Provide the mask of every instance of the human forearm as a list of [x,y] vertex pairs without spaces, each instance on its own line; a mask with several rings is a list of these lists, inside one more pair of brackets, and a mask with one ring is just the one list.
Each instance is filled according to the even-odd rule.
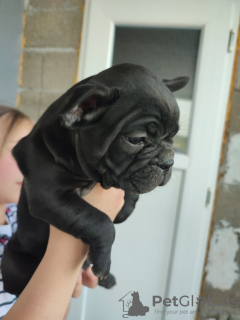
[[[13,307],[4,318],[4,320],[59,320],[63,318],[68,306],[72,293],[76,296],[80,293],[81,283],[76,285],[83,263],[87,257],[88,247],[80,240],[51,226],[50,227],[50,234],[49,241],[46,252],[41,262],[29,283],[20,296]],[[113,222],[117,214],[124,204],[124,191],[112,188],[108,190],[104,190],[97,184],[89,194],[84,197],[85,200],[100,210],[106,213]],[[91,287],[93,284],[92,278],[86,270],[82,283]]]
[[49,242],[46,253],[34,275],[27,286],[24,291],[18,299],[13,307],[5,317],[4,319],[33,320],[43,319],[52,320],[57,320],[62,319],[68,306],[69,300],[72,294],[77,279],[83,263],[86,258],[88,247],[78,239],[76,239],[70,235],[64,233],[53,227],[51,227]]

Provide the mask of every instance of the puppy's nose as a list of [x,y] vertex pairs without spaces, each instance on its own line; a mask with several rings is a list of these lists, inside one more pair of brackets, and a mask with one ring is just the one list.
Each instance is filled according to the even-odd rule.
[[174,164],[174,160],[173,159],[169,159],[167,160],[162,164],[159,165],[162,170],[167,171],[168,171],[173,164]]

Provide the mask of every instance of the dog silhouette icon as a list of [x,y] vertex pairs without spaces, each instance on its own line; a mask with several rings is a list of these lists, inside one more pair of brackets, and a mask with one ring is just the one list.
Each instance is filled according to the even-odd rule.
[[128,311],[128,315],[131,316],[143,316],[149,311],[149,307],[147,306],[143,306],[142,302],[141,302],[139,297],[139,293],[134,291],[131,295],[132,295],[133,299],[132,300],[132,304]]

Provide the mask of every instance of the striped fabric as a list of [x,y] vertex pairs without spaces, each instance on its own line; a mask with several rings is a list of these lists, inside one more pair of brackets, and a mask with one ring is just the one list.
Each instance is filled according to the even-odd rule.
[[17,297],[14,295],[8,293],[3,290],[3,283],[1,269],[1,264],[4,248],[8,241],[16,230],[17,226],[17,208],[16,204],[8,204],[6,210],[6,219],[8,224],[4,225],[0,225],[0,319],[4,318],[3,317],[8,311],[14,303],[16,301]]

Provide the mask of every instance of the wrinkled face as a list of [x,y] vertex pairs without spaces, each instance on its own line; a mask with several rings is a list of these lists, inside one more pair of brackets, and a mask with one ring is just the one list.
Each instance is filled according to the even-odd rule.
[[149,192],[158,186],[163,186],[168,182],[171,176],[174,153],[172,145],[173,139],[179,128],[178,123],[178,111],[176,106],[176,111],[167,118],[164,123],[155,117],[144,122],[144,118],[134,121],[123,129],[113,142],[105,156],[102,160],[99,168],[99,172],[102,176],[101,184],[105,188],[112,186],[120,188],[131,194],[140,194]]
[[143,67],[130,64],[121,64],[110,68],[74,87],[69,99],[67,99],[66,110],[61,114],[63,126],[75,130],[73,141],[79,163],[86,177],[93,181],[100,182],[103,188],[117,187],[122,189],[128,194],[140,194],[149,192],[158,186],[163,186],[168,182],[171,176],[174,152],[171,141],[178,131],[179,111],[173,92],[183,88],[190,78],[180,77],[170,80],[162,80]]

